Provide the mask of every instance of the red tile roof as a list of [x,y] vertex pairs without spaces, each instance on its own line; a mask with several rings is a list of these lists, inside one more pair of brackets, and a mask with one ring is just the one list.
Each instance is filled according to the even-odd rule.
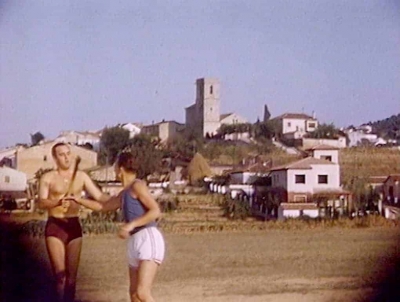
[[336,165],[336,164],[327,160],[315,158],[313,157],[308,157],[298,161],[290,163],[286,165],[279,166],[271,168],[271,171],[285,170],[294,169],[312,169],[312,165]]
[[396,181],[400,181],[400,174],[392,174],[394,175],[389,175],[385,181],[385,183],[390,180]]
[[234,113],[229,113],[225,114],[221,114],[220,117],[220,121],[221,121],[226,118],[233,114]]
[[387,176],[372,176],[368,177],[368,183],[371,184],[383,184],[386,180],[389,177]]
[[285,113],[281,115],[274,118],[272,119],[296,119],[313,120],[317,120],[311,116],[301,113]]

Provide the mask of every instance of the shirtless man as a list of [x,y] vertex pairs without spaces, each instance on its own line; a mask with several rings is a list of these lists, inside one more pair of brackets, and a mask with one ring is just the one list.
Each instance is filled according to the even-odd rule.
[[71,186],[70,185],[73,173],[72,164],[73,160],[69,145],[63,143],[57,143],[52,148],[52,155],[58,168],[43,175],[40,180],[39,197],[39,207],[48,210],[48,218],[45,231],[45,237],[47,250],[56,280],[57,292],[59,301],[74,301],[77,271],[79,264],[82,242],[82,231],[78,216],[81,206],[74,201],[73,196],[80,197],[83,190],[89,193],[91,197],[100,202],[105,202],[111,198],[100,191],[86,173],[78,170]]

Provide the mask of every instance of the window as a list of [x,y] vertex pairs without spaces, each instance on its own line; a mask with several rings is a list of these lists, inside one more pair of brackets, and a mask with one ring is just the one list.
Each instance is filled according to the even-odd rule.
[[211,84],[210,89],[210,94],[213,94],[213,86]]
[[46,154],[43,158],[43,162],[44,160],[46,163],[47,159],[47,157]]
[[332,156],[321,156],[321,159],[327,160],[331,162],[332,162]]
[[305,175],[295,175],[295,183],[298,184],[305,184],[306,180],[306,179]]
[[5,183],[10,183],[10,176],[6,176],[4,177]]
[[318,175],[318,183],[321,184],[328,184],[328,175]]
[[314,123],[310,123],[308,124],[309,128],[315,128],[316,126],[316,124]]
[[287,125],[289,127],[291,127],[291,122],[288,122]]

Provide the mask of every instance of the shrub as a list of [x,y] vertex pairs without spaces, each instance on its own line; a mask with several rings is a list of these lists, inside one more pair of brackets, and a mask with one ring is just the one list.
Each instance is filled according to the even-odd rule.
[[251,211],[250,207],[248,203],[240,200],[234,199],[233,199],[229,196],[227,196],[223,205],[224,211],[224,216],[232,220],[242,219],[243,220],[251,216]]

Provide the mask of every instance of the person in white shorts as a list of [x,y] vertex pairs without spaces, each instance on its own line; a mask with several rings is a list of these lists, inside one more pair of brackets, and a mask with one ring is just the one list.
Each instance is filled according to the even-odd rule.
[[119,238],[128,239],[127,246],[130,280],[130,293],[131,301],[138,302],[150,302],[154,301],[151,292],[151,288],[158,268],[164,259],[165,249],[165,244],[163,236],[157,227],[156,220],[162,215],[159,206],[150,193],[145,182],[136,178],[137,165],[132,154],[128,152],[123,152],[118,157],[115,166],[115,171],[117,176],[122,182],[124,188],[119,195],[103,203],[85,199],[78,199],[75,201],[86,207],[96,211],[112,211],[121,208],[123,217],[125,223],[121,227],[118,233]]

